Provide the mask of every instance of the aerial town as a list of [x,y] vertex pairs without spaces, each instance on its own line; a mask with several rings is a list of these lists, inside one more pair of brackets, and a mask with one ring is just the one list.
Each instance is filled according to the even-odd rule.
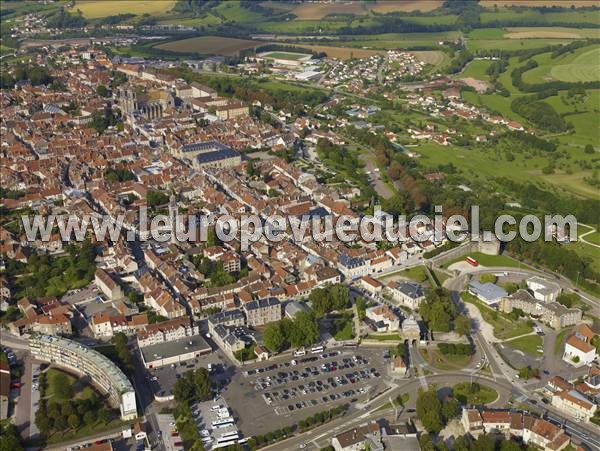
[[[537,14],[538,6],[488,6],[485,1],[436,2],[429,11],[393,10],[413,2],[217,2],[2,1],[0,196],[0,450],[333,450],[338,451],[429,450],[600,450],[600,221],[598,65],[589,72],[579,56],[598,56],[600,9],[592,3],[549,11],[545,29],[563,30],[576,6],[587,18],[580,37],[558,43],[562,30],[530,40],[538,22],[519,22],[522,13]],[[577,223],[541,223],[537,242],[524,220],[574,214]],[[480,20],[498,14],[486,27],[468,22],[473,12]],[[509,29],[521,46],[493,36]],[[383,239],[370,238],[371,227],[387,227]],[[345,240],[342,228],[360,225],[360,232]],[[520,232],[518,238],[505,239],[507,229]],[[577,60],[577,72],[564,69]],[[278,217],[286,223],[272,231]],[[394,218],[395,234],[386,234]]]

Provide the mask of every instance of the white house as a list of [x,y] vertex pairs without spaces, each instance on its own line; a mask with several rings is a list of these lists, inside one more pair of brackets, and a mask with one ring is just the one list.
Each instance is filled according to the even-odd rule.
[[527,286],[532,292],[535,298],[540,301],[547,302],[552,302],[556,300],[561,291],[561,289],[559,285],[551,281],[544,279],[540,277],[532,277],[526,281]]
[[579,367],[590,364],[596,357],[596,348],[589,343],[580,339],[575,335],[571,335],[565,343],[565,348],[563,356],[563,360],[576,367]]

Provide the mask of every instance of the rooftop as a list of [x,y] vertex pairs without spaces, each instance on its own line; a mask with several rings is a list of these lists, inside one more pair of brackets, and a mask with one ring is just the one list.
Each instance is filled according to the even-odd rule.
[[122,371],[110,360],[102,354],[80,343],[61,337],[42,335],[34,335],[29,340],[30,346],[34,345],[42,349],[51,344],[71,352],[93,363],[96,367],[101,369],[110,379],[119,393],[125,393],[134,391],[132,384]]

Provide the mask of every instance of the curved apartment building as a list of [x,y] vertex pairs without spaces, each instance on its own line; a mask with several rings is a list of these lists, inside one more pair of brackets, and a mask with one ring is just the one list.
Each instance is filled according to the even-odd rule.
[[120,410],[122,420],[131,420],[137,418],[135,391],[130,381],[116,365],[105,356],[82,344],[62,337],[43,335],[33,335],[29,340],[30,349],[34,358],[68,370],[83,376],[88,376],[93,384],[100,392],[108,395],[109,403]]

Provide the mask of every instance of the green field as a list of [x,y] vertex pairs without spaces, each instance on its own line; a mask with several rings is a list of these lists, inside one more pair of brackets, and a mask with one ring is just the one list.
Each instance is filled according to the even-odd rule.
[[472,356],[466,355],[442,355],[439,351],[435,350],[430,353],[429,363],[434,367],[441,370],[446,371],[459,370],[463,368],[469,364],[472,360]]
[[232,55],[238,53],[239,51],[259,46],[265,44],[256,41],[216,36],[202,36],[192,38],[169,42],[157,45],[156,48],[176,52],[195,52],[200,54],[223,55]]
[[480,80],[489,80],[490,77],[486,74],[486,71],[492,62],[488,60],[474,60],[470,62],[460,74],[460,77],[469,77],[474,78]]
[[65,375],[69,385],[73,386],[73,391],[74,399],[88,399],[94,395],[94,391],[88,384],[82,383],[79,379],[68,373],[54,368],[51,368],[46,371],[48,386],[44,394],[49,398],[55,397],[56,385],[57,376],[61,374]]
[[156,15],[160,15],[166,13],[172,9],[175,4],[175,0],[122,0],[116,1],[108,0],[95,0],[91,1],[77,1],[71,11],[72,12],[80,10],[85,18],[92,19],[96,19],[114,15],[125,14],[132,14],[141,15],[145,14]]
[[498,392],[492,388],[479,383],[462,382],[456,385],[452,388],[454,396],[463,404],[472,405],[482,405],[491,403],[498,399]]
[[269,52],[264,55],[264,56],[268,58],[288,60],[295,61],[299,60],[308,56],[310,56],[306,54],[286,52]]
[[542,22],[551,25],[554,23],[567,23],[588,25],[600,23],[600,11],[577,11],[577,10],[562,12],[548,12],[543,13],[533,9],[527,10],[505,9],[501,9],[496,12],[484,12],[480,14],[480,20],[483,25],[497,21],[505,21],[517,22],[521,21],[525,22],[534,20],[537,22]]
[[590,234],[589,234],[584,237],[585,240],[591,243],[598,245],[600,245],[600,232],[594,232]]
[[511,340],[505,341],[504,344],[516,350],[519,350],[527,354],[534,356],[538,356],[544,354],[538,350],[538,346],[542,346],[543,342],[542,337],[536,334],[522,337]]
[[381,278],[381,280],[394,280],[398,278],[404,278],[412,280],[421,283],[428,280],[427,272],[425,266],[416,266],[411,268],[388,274]]
[[523,78],[525,82],[533,84],[556,80],[570,82],[583,82],[600,80],[600,74],[597,67],[600,63],[600,45],[593,45],[584,47],[565,55],[552,59],[550,53],[545,53],[534,57],[539,66],[524,73]]
[[467,44],[470,51],[499,49],[508,51],[540,48],[549,45],[556,45],[568,43],[571,40],[561,39],[503,39],[468,39]]
[[505,340],[517,337],[532,332],[533,330],[532,326],[527,321],[521,320],[515,321],[504,314],[492,309],[480,301],[474,296],[464,291],[461,295],[461,299],[465,302],[475,305],[481,313],[483,319],[493,327],[495,337],[501,340]]

